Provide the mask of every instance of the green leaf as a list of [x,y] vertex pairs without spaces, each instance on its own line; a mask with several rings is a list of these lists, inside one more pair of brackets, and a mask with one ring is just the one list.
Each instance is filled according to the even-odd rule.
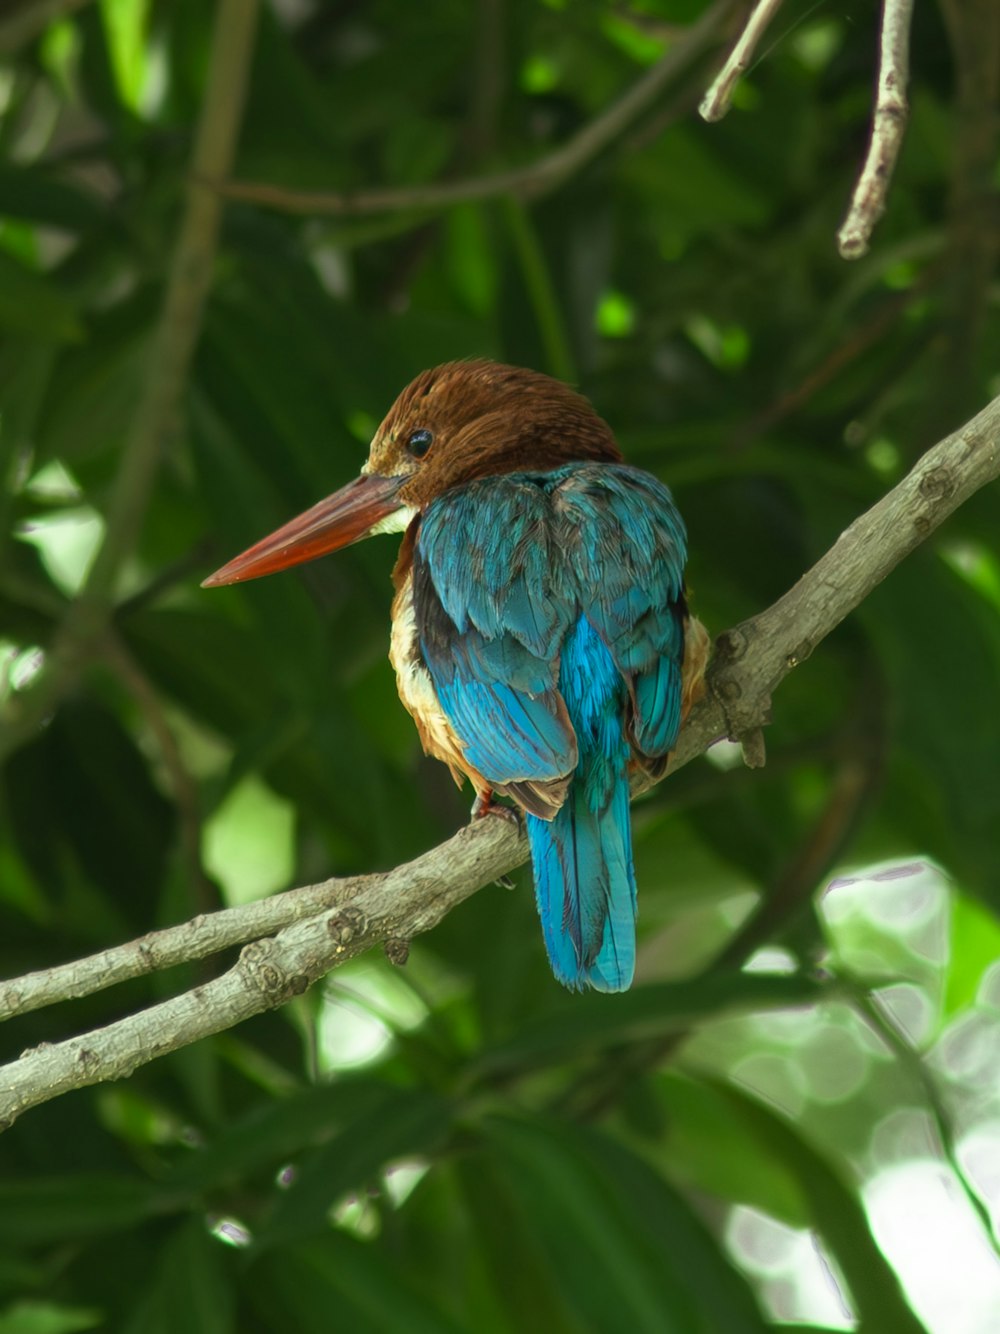
[[494,1117],[484,1122],[483,1131],[494,1152],[498,1170],[507,1176],[520,1205],[526,1230],[547,1260],[560,1287],[589,1330],[604,1331],[631,1330],[709,1334],[718,1329],[756,1334],[765,1328],[745,1281],[733,1270],[690,1209],[646,1163],[601,1134],[568,1123]]
[[690,980],[637,987],[611,998],[590,993],[565,999],[548,1014],[537,1016],[520,1032],[495,1047],[484,1049],[479,1058],[478,1067],[486,1073],[559,1061],[618,1042],[635,1041],[681,1031],[709,1018],[732,1011],[788,1007],[813,1003],[822,998],[824,985],[806,977],[744,973],[707,974]]
[[294,1329],[297,1334],[328,1334],[332,1326],[368,1334],[460,1334],[460,1328],[435,1308],[435,1304],[399,1275],[398,1267],[373,1245],[360,1242],[342,1233],[334,1232],[319,1240],[269,1253],[252,1265],[248,1278],[254,1310],[268,1314],[270,1329]]
[[39,462],[59,459],[78,471],[83,463],[106,458],[109,452],[121,449],[127,436],[144,375],[151,328],[162,293],[153,287],[142,286],[120,301],[92,313],[88,321],[88,339],[63,350],[48,383],[35,438]]
[[949,953],[942,1018],[945,1023],[962,1011],[976,1003],[980,987],[986,973],[1000,958],[1000,924],[994,914],[965,894],[955,891],[951,896]]
[[144,82],[148,76],[146,66],[147,58],[145,32],[149,18],[149,0],[100,0],[101,15],[107,38],[108,51],[121,101],[134,111],[138,110]]
[[[910,792],[893,797],[892,812],[915,851],[935,856],[968,888],[989,895],[994,907],[1000,909],[1000,873],[994,856],[996,811],[1000,810],[1000,710],[982,707],[993,696],[1000,673],[1000,623],[994,606],[931,551],[917,551],[859,609],[877,649],[892,698],[893,763],[906,772]],[[929,632],[928,611],[933,608],[933,632]]]
[[151,895],[162,880],[173,831],[173,809],[154,785],[144,756],[115,713],[89,700],[65,702],[40,738],[16,752],[8,767],[7,797],[17,838],[26,860],[40,880],[56,892],[64,879],[63,858],[68,851],[87,877],[137,926],[149,919],[136,893],[138,885]]
[[83,330],[75,302],[53,282],[14,259],[8,252],[0,248],[0,327],[18,335],[36,336],[56,342],[74,341],[83,337]]
[[99,1310],[63,1305],[42,1301],[21,1301],[0,1312],[0,1334],[71,1334],[100,1327],[105,1319]]
[[639,1220],[640,1233],[649,1248],[652,1264],[657,1264],[668,1250],[677,1283],[685,1289],[688,1300],[698,1313],[688,1329],[702,1329],[708,1334],[724,1329],[730,1334],[760,1334],[766,1328],[753,1293],[745,1278],[726,1257],[721,1246],[683,1196],[673,1190],[648,1162],[610,1137],[587,1131],[582,1139],[594,1161],[600,1162],[623,1199]]
[[378,1103],[341,1128],[324,1147],[299,1165],[294,1183],[277,1199],[265,1226],[257,1238],[258,1246],[270,1247],[327,1227],[329,1210],[347,1192],[363,1188],[396,1159],[424,1155],[446,1138],[451,1122],[451,1109],[444,1100],[425,1090],[387,1089]]
[[475,1250],[489,1269],[497,1308],[504,1313],[504,1327],[519,1329],[542,1328],[554,1334],[576,1334],[584,1328],[567,1300],[565,1289],[529,1233],[508,1174],[491,1154],[477,1153],[460,1159],[455,1167],[473,1231],[471,1239]]
[[0,215],[69,230],[81,231],[98,223],[105,215],[98,201],[88,193],[35,167],[16,167],[4,165],[0,169]]
[[381,1081],[361,1077],[303,1089],[286,1097],[266,1103],[247,1116],[230,1123],[178,1165],[168,1178],[170,1190],[183,1193],[231,1186],[266,1169],[272,1173],[300,1151],[331,1139],[345,1123],[364,1122],[398,1091]]
[[875,1331],[892,1330],[894,1334],[927,1334],[906,1300],[900,1281],[872,1237],[862,1204],[841,1173],[786,1120],[767,1107],[731,1085],[715,1085],[732,1104],[750,1131],[797,1176],[815,1226],[835,1257],[846,1280],[861,1327]]
[[124,1329],[126,1334],[228,1334],[237,1331],[236,1306],[237,1276],[232,1255],[223,1244],[209,1233],[204,1219],[192,1218],[181,1225],[160,1248],[150,1285]]
[[58,1177],[33,1176],[22,1181],[0,1181],[0,1241],[9,1246],[49,1244],[59,1240],[85,1238],[97,1233],[133,1225],[148,1216],[159,1207],[155,1191],[142,1179],[121,1175],[81,1172]]
[[752,1206],[799,1229],[807,1225],[809,1215],[799,1179],[772,1147],[764,1142],[717,1087],[670,1071],[658,1078],[655,1091],[666,1115],[666,1132],[660,1145],[648,1147],[674,1179],[728,1201]]

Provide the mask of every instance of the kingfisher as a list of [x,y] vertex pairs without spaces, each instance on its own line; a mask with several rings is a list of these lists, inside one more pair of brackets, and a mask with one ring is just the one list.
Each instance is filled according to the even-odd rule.
[[203,582],[206,587],[235,583],[289,568],[379,533],[404,533],[395,569],[390,654],[402,702],[416,723],[425,751],[446,763],[459,786],[468,777],[476,793],[473,815],[487,814],[502,795],[522,813],[530,847],[536,898],[547,953],[556,978],[570,989],[627,990],[634,975],[637,902],[630,819],[630,778],[637,770],[659,779],[686,714],[701,692],[709,637],[688,610],[685,595],[686,531],[668,488],[649,472],[626,465],[610,428],[583,395],[544,374],[487,360],[453,361],[424,372],[402,391],[377,431],[359,477],[230,561]]

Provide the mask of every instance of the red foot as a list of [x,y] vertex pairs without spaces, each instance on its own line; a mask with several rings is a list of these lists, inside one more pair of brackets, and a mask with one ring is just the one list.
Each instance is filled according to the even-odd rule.
[[484,792],[477,792],[471,811],[471,819],[477,820],[489,815],[494,815],[513,823],[519,831],[521,827],[521,817],[519,812],[516,808],[501,804],[497,801],[493,790],[488,790]]

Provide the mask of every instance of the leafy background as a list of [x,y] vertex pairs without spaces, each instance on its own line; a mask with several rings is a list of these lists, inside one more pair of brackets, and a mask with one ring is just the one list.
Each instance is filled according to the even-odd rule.
[[[745,771],[724,745],[678,774],[635,810],[642,949],[637,987],[623,998],[565,996],[548,975],[528,882],[483,891],[415,946],[405,970],[369,956],[281,1011],[143,1068],[129,1082],[75,1093],[28,1113],[0,1138],[0,1332],[356,1330],[751,1331],[779,1325],[982,1334],[996,1328],[1000,889],[1000,562],[996,492],[977,495],[780,689],[763,773]],[[989,2],[916,6],[911,119],[890,205],[868,258],[846,265],[832,244],[865,146],[876,44],[871,5],[789,4],[722,124],[702,125],[693,109],[716,66],[703,60],[611,149],[545,196],[340,219],[232,202],[226,209],[210,300],[176,428],[115,606],[124,657],[92,660],[42,729],[5,755],[0,833],[0,970],[9,977],[298,882],[394,865],[432,846],[466,819],[468,799],[421,753],[385,660],[392,542],[367,544],[295,574],[208,594],[197,583],[209,569],[354,474],[380,415],[417,370],[451,356],[490,355],[574,379],[614,425],[628,458],[669,481],[690,527],[696,611],[716,631],[765,607],[934,441],[997,391],[996,96]],[[0,686],[13,717],[92,558],[150,354],[204,86],[214,7],[197,0],[107,0],[23,7],[0,18],[0,469]],[[262,9],[236,175],[282,186],[346,190],[474,175],[540,158],[614,101],[704,8],[697,0],[284,1]],[[188,967],[8,1024],[5,1057],[131,1011],[206,976]]]

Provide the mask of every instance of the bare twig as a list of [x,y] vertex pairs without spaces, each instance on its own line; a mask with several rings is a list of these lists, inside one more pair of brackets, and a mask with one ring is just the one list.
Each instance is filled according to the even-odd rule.
[[716,0],[678,40],[673,47],[615,102],[558,149],[529,165],[488,175],[410,187],[362,190],[355,192],[300,191],[264,183],[224,179],[224,173],[201,172],[198,178],[226,197],[263,204],[286,212],[351,217],[394,212],[433,213],[455,205],[511,194],[523,199],[538,197],[554,189],[589,163],[655,102],[664,88],[705,53],[713,44],[732,5],[732,0]]
[[906,96],[909,68],[909,39],[913,0],[884,0],[882,18],[877,95],[867,156],[853,195],[849,212],[838,234],[838,250],[844,259],[856,259],[866,254],[872,230],[885,209],[887,192],[901,146],[909,110]]
[[[100,646],[120,568],[135,545],[163,451],[174,430],[189,363],[197,341],[204,303],[211,283],[222,204],[216,192],[192,182],[172,261],[163,310],[150,348],[141,396],[134,412],[106,517],[105,537],[80,595],[69,609],[46,667],[31,690],[18,697],[20,712],[7,723],[0,738],[0,759],[31,736]],[[259,0],[220,0],[216,17],[205,100],[198,126],[192,162],[193,178],[226,174],[233,160],[253,48]]]
[[699,105],[699,113],[705,121],[713,122],[722,118],[729,109],[736,84],[748,67],[761,37],[780,7],[782,0],[758,0],[737,42],[728,58]]
[[[93,1033],[30,1052],[0,1069],[0,1124],[9,1125],[20,1112],[69,1089],[123,1076],[144,1062],[278,1004],[297,993],[337,963],[381,942],[404,940],[433,926],[450,908],[526,859],[526,841],[504,820],[482,820],[409,865],[380,877],[308,887],[259,903],[214,914],[58,971],[10,981],[0,991],[0,1008],[9,1015],[186,959],[201,957],[239,941],[281,928],[273,939],[253,941],[230,972],[195,990]],[[903,481],[851,525],[824,556],[772,607],[720,637],[707,697],[692,712],[670,763],[671,772],[704,751],[719,735],[744,735],[767,723],[771,694],[780,682],[905,557],[976,491],[1000,475],[1000,396],[971,421],[927,452]]]

